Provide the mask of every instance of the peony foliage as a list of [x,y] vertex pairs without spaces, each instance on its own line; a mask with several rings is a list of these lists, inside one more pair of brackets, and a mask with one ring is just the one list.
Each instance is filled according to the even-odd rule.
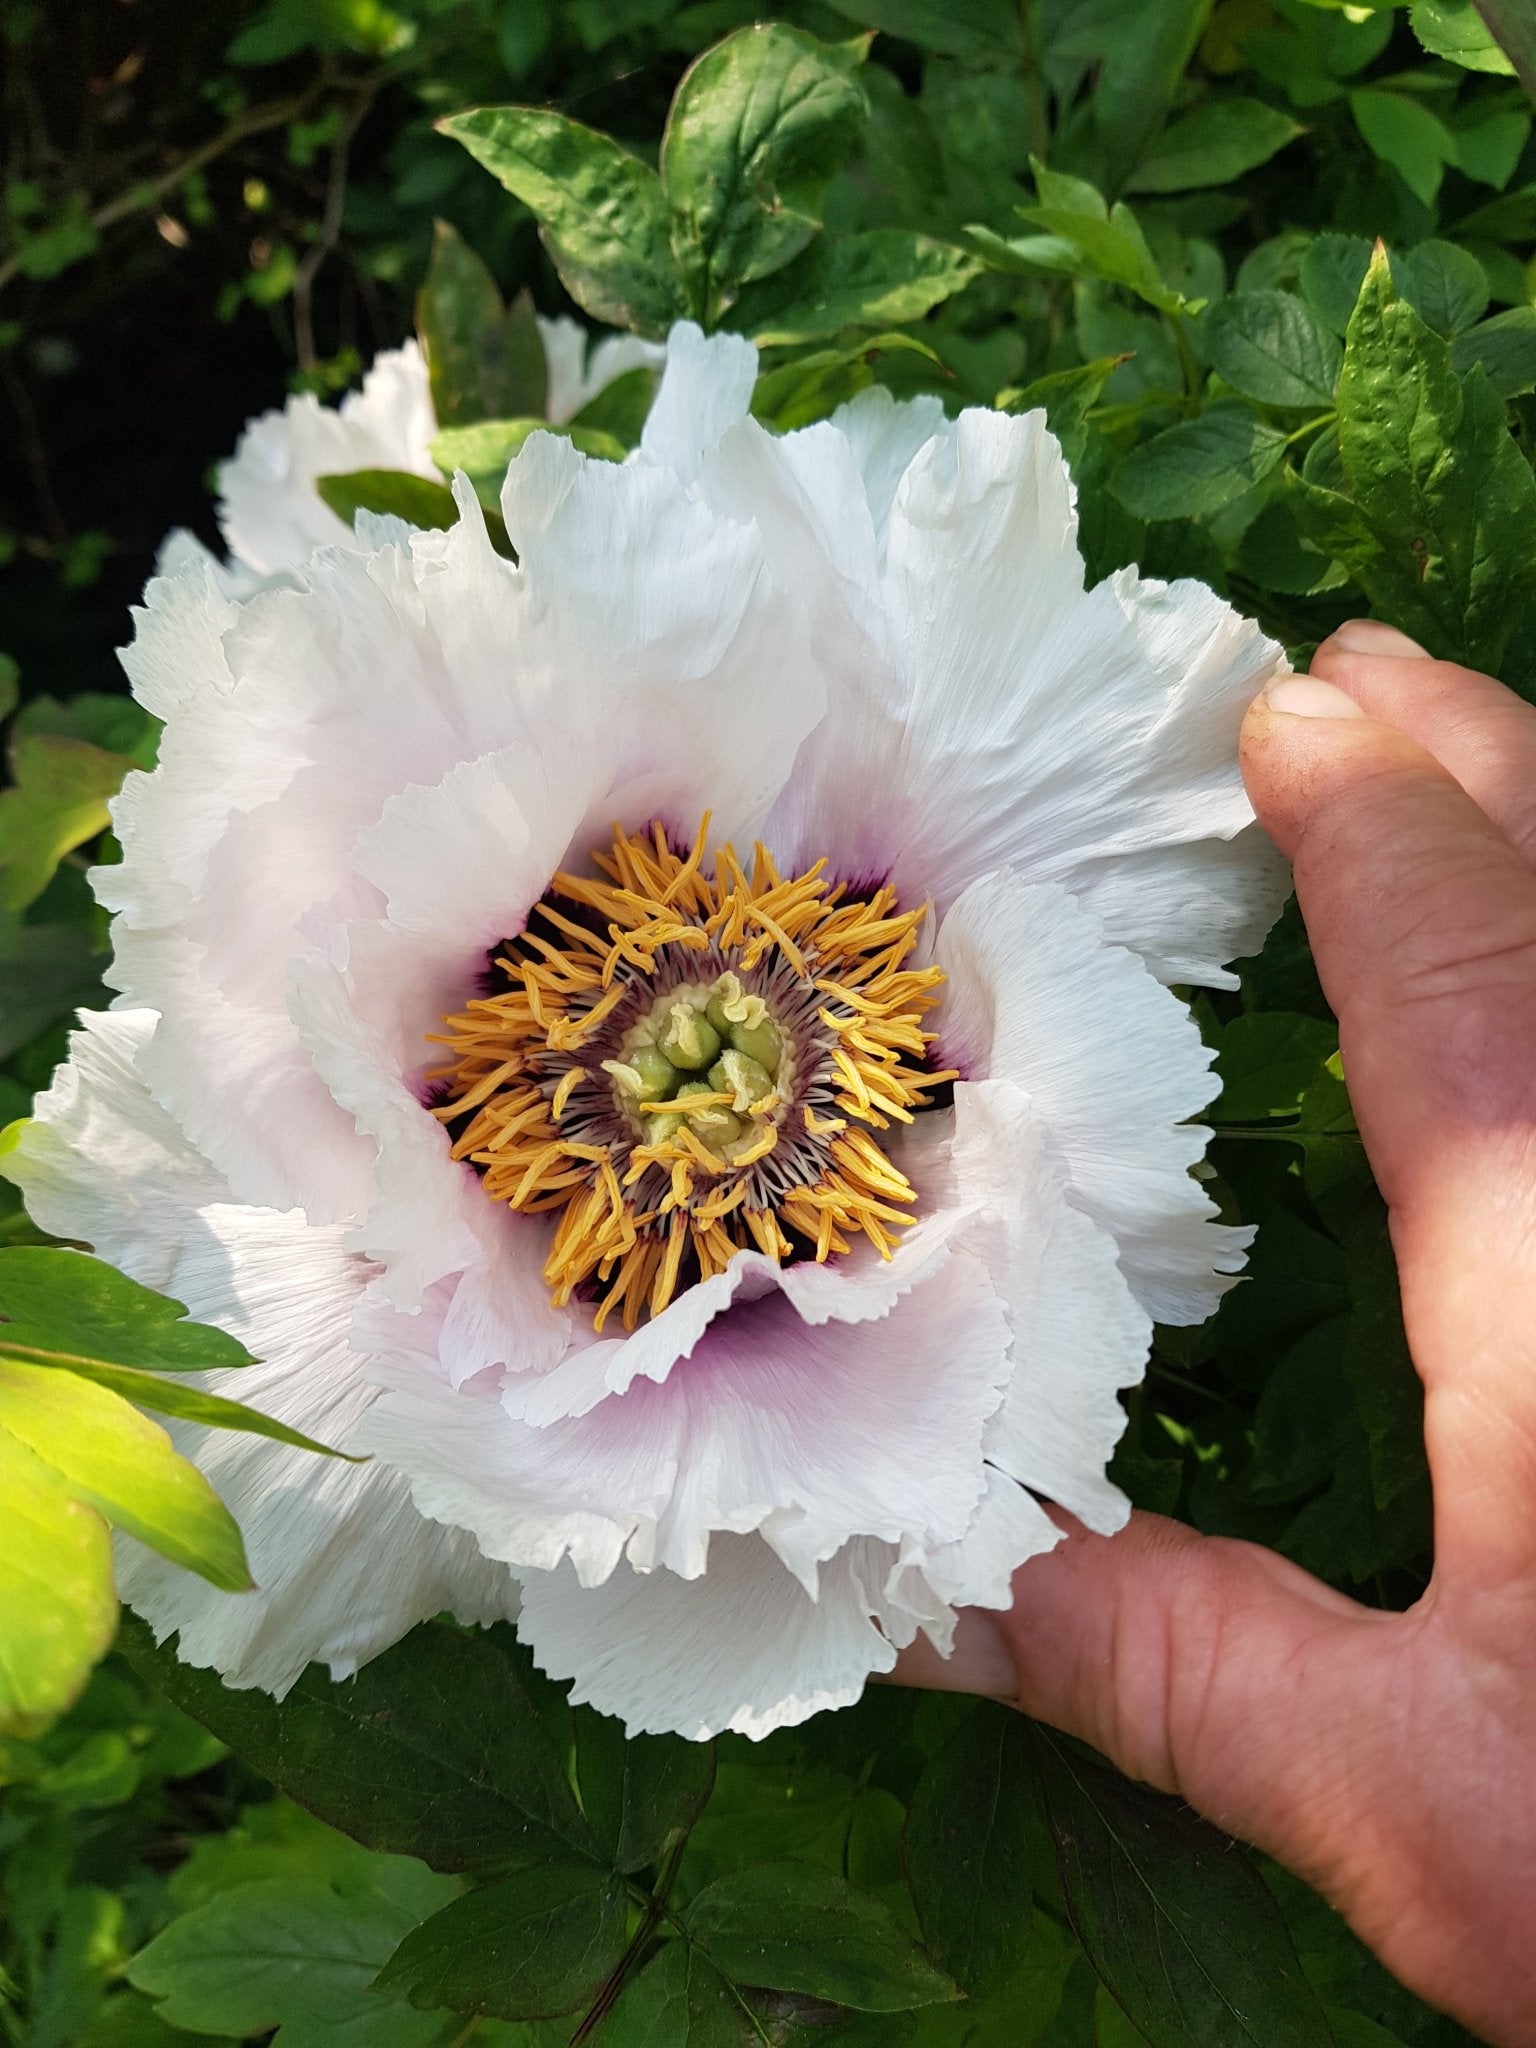
[[[230,45],[231,76],[311,60],[338,116],[311,139],[363,204],[315,227],[411,285],[414,331],[347,382],[312,362],[311,270],[265,258],[229,300],[292,306],[307,384],[250,422],[216,477],[219,542],[168,534],[123,658],[134,694],[17,692],[0,811],[0,1169],[19,1191],[0,1250],[0,1777],[7,1786],[0,2020],[19,2040],[344,2039],[386,2048],[892,2045],[1453,2043],[1301,1886],[1063,1738],[994,1705],[870,1684],[1060,1538],[1053,1508],[1111,1534],[1134,1504],[1265,1542],[1362,1598],[1403,1605],[1427,1574],[1429,1493],[1390,1247],[1301,927],[1236,776],[1236,724],[1263,679],[1359,610],[1536,690],[1531,116],[1495,6],[1062,7],[857,0],[750,11],[562,0],[463,11],[273,1]],[[115,213],[39,187],[16,202],[6,276],[73,275]],[[387,204],[346,152],[377,93],[405,99]]]

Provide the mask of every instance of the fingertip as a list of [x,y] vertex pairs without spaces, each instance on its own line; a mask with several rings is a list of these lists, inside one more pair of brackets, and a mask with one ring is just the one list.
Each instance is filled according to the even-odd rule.
[[1327,681],[1312,675],[1283,674],[1272,679],[1261,694],[1259,702],[1267,712],[1289,717],[1316,719],[1360,719],[1366,715],[1362,708],[1348,693]]
[[1425,648],[1395,627],[1373,619],[1364,618],[1346,621],[1321,643],[1317,651],[1319,657],[1337,653],[1395,660],[1429,660],[1433,658]]

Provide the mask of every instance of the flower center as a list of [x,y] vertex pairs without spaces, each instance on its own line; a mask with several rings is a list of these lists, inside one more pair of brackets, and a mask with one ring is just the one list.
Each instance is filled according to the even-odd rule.
[[559,1214],[544,1271],[557,1306],[582,1289],[598,1293],[597,1329],[616,1309],[629,1330],[691,1283],[723,1270],[737,1251],[752,1247],[777,1260],[843,1254],[861,1233],[887,1258],[917,1196],[872,1134],[911,1122],[955,1072],[930,1072],[924,1017],[937,1001],[941,970],[907,965],[927,911],[902,911],[889,887],[859,893],[824,880],[825,861],[786,881],[759,844],[749,874],[729,845],[716,850],[713,877],[702,868],[707,818],[690,853],[675,853],[659,823],[592,854],[593,876],[557,873],[520,935],[492,952],[492,991],[471,1001],[434,1037],[452,1057],[432,1074],[440,1099],[433,1112],[454,1132],[453,1156],[473,1164],[489,1197],[524,1213]]

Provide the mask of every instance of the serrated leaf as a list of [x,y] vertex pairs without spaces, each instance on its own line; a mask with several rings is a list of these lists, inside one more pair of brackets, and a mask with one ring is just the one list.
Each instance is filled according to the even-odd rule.
[[69,1373],[0,1357],[0,1432],[20,1442],[59,1474],[67,1490],[118,1528],[224,1590],[236,1593],[252,1584],[238,1527],[203,1475],[173,1447],[165,1432],[118,1396]]
[[440,427],[515,416],[544,417],[547,392],[547,363],[530,296],[524,291],[508,309],[488,268],[448,222],[437,221],[426,275],[416,302],[416,323],[428,364],[434,410]]
[[1282,460],[1287,437],[1242,405],[1217,403],[1196,418],[1176,424],[1131,451],[1114,473],[1111,488],[1124,506],[1139,517],[1150,520],[1201,517],[1236,498],[1268,476]]
[[1458,379],[1447,342],[1430,331],[1407,303],[1396,296],[1384,251],[1374,258],[1351,323],[1337,393],[1341,457],[1356,508],[1379,552],[1374,560],[1353,565],[1377,611],[1441,656],[1495,670],[1520,613],[1536,596],[1536,480],[1509,433],[1503,407],[1479,368]]
[[1496,394],[1505,399],[1536,390],[1536,307],[1520,306],[1494,316],[1460,334],[1452,344],[1451,359],[1455,374],[1464,380],[1475,366],[1481,366]]
[[1138,1786],[1036,1725],[1033,1734],[1040,1780],[1070,1918],[1098,1976],[1152,2048],[1192,2048],[1195,2043],[1230,2042],[1248,2048],[1324,2048],[1332,2040],[1325,2016],[1303,1974],[1279,1909],[1248,1853],[1174,1800]]
[[1304,300],[1284,291],[1250,291],[1225,297],[1209,309],[1202,332],[1210,367],[1233,389],[1261,403],[1290,408],[1330,407],[1343,353],[1338,342]]
[[737,1982],[824,1999],[868,2012],[897,2012],[956,1998],[955,1984],[928,1961],[879,1903],[818,1866],[784,1861],[755,1865],[715,1880],[694,1899],[686,1915],[687,1932],[724,1976]]
[[1490,294],[1486,275],[1479,261],[1467,251],[1445,241],[1429,240],[1392,259],[1396,287],[1430,328],[1443,337],[1453,336],[1475,324],[1486,310]]
[[307,1809],[371,1848],[417,1856],[441,1871],[600,1854],[533,1704],[492,1634],[464,1632],[445,1623],[425,1623],[346,1682],[335,1683],[312,1665],[281,1703],[260,1692],[227,1690],[210,1671],[181,1663],[169,1646],[156,1645],[144,1625],[129,1617],[121,1645],[135,1666],[156,1689],[231,1745],[246,1763]]
[[1289,115],[1259,100],[1236,96],[1208,102],[1162,131],[1133,171],[1125,189],[1135,192],[1174,192],[1225,184],[1264,163],[1304,131]]
[[671,212],[671,246],[706,325],[715,325],[743,286],[782,269],[818,234],[820,190],[855,142],[867,108],[856,68],[867,52],[867,41],[832,46],[785,24],[767,22],[740,29],[701,54],[685,73],[672,102],[660,153],[662,188]]
[[[280,2026],[279,2048],[328,2048],[328,2044],[356,2044],[356,2048],[423,2048],[442,2033],[443,2015],[421,2013],[372,1989],[376,1974],[419,1915],[373,1887],[351,1889],[343,1896],[322,1882],[282,1878],[255,1880],[221,1892],[175,1919],[134,1958],[128,1969],[129,1983],[158,2000],[159,2016],[172,2027],[243,2037]],[[452,1881],[432,1879],[440,1898]]]
[[626,1739],[621,1722],[589,1710],[579,1715],[577,1725],[577,1771],[583,1807],[597,1837],[618,1870],[629,1874],[657,1861],[669,1845],[688,1833],[709,1802],[715,1779],[715,1746],[668,1735],[641,1735]]
[[777,277],[742,292],[729,314],[728,324],[766,348],[829,338],[848,326],[883,327],[920,319],[937,304],[961,290],[983,267],[976,254],[897,227],[821,239]]
[[438,124],[534,213],[563,282],[580,305],[596,319],[660,339],[673,321],[692,310],[670,244],[668,215],[658,174],[607,136],[547,109],[514,106],[481,109],[451,116]]
[[448,1905],[407,1935],[376,1979],[377,1990],[405,1998],[426,2011],[441,2008],[514,2020],[547,2017],[572,2011],[604,1980],[624,1951],[627,1927],[627,1895],[620,1877],[591,1863],[542,1863],[482,1886]]
[[1027,1944],[1034,1905],[1029,1833],[1037,1799],[1026,1723],[1012,1711],[983,1702],[929,1762],[912,1796],[905,1827],[905,1863],[924,1934],[930,1949],[968,1996],[984,1999],[1016,1971]]
[[58,1473],[17,1439],[0,1428],[0,1735],[27,1735],[44,1727],[73,1703],[93,1665],[111,1644],[117,1617],[110,1534],[102,1517],[72,1494]]

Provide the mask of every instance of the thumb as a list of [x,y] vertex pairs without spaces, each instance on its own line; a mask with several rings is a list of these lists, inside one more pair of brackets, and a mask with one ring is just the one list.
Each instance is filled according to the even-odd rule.
[[1378,1765],[1353,1749],[1350,1731],[1360,1726],[1359,1704],[1397,1653],[1386,1616],[1360,1608],[1271,1551],[1243,1542],[1207,1537],[1160,1516],[1139,1513],[1112,1539],[1070,1525],[1065,1542],[1019,1569],[1009,1611],[968,1610],[960,1620],[953,1657],[942,1660],[922,1638],[900,1656],[894,1676],[901,1681],[1011,1699],[1030,1715],[1087,1740],[1129,1775],[1181,1796],[1219,1825],[1325,1883],[1339,1829],[1373,1830],[1375,1822],[1366,1783]]

